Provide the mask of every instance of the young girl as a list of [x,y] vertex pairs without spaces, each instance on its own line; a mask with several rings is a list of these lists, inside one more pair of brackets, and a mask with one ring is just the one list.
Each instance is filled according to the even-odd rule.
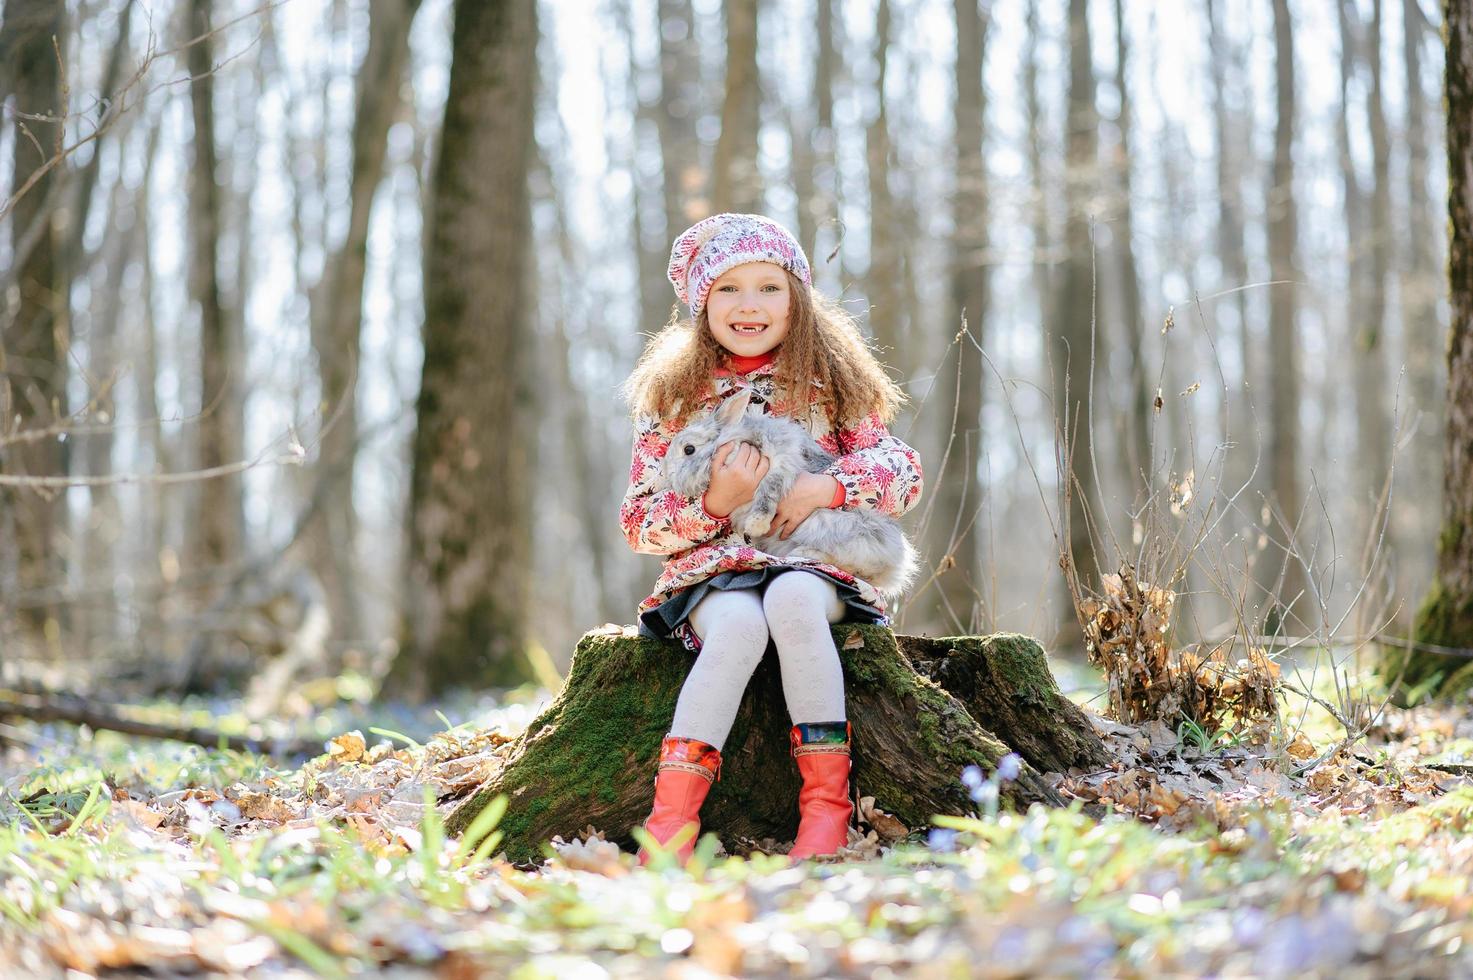
[[795,418],[838,460],[824,474],[804,473],[777,509],[772,529],[785,537],[819,507],[872,508],[899,518],[916,503],[923,479],[917,454],[885,429],[904,397],[872,354],[848,313],[812,290],[809,263],[799,243],[785,228],[760,215],[726,213],[705,219],[677,237],[667,271],[680,300],[689,305],[690,319],[673,322],[651,341],[627,384],[636,428],[629,487],[620,510],[621,525],[635,552],[668,556],[653,591],[639,606],[641,634],[676,638],[698,655],[679,695],[670,732],[662,741],[652,812],[643,826],[662,845],[688,824],[696,825],[678,852],[687,859],[699,830],[698,811],[720,770],[721,752],[745,688],[771,640],[778,653],[786,702],[793,724],[789,735],[803,784],[799,799],[800,822],[792,858],[834,853],[847,840],[850,727],[846,719],[842,670],[829,625],[840,621],[885,622],[883,599],[872,585],[837,567],[806,559],[767,556],[733,531],[727,515],[752,498],[769,465],[752,445],[723,444],[715,454],[708,491],[698,500],[666,488],[659,465],[674,436],[691,420],[716,411],[727,398],[747,391],[762,412]]

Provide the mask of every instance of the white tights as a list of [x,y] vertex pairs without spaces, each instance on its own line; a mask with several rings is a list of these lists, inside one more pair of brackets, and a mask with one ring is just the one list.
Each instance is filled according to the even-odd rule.
[[773,577],[759,597],[759,590],[711,591],[693,610],[688,618],[703,646],[680,692],[670,734],[703,741],[721,749],[731,728],[744,691],[771,639],[777,650],[788,711],[794,724],[846,720],[842,671],[829,626],[843,617],[844,607],[833,584],[822,577],[802,571],[788,571]]

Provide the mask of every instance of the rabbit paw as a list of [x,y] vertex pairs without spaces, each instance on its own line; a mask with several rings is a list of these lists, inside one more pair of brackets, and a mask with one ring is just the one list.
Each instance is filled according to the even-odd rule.
[[747,533],[754,538],[766,537],[771,530],[775,514],[753,514],[746,523]]
[[776,516],[777,509],[775,505],[760,499],[753,501],[743,520],[743,528],[748,535],[754,538],[764,537],[769,534]]

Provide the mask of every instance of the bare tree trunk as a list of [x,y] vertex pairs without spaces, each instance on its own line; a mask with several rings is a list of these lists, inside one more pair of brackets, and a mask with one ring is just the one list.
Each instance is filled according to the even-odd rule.
[[[69,343],[68,290],[56,197],[66,191],[60,167],[40,179],[10,212],[12,252],[20,263],[15,301],[0,296],[0,400],[0,434],[49,426],[66,415],[66,353]],[[12,193],[61,150],[62,128],[57,121],[65,112],[60,60],[66,48],[66,9],[62,0],[8,0],[0,30],[0,73],[14,95],[14,108],[17,114],[13,140]],[[25,597],[17,612],[23,630],[51,636],[53,648],[62,609],[47,595],[63,585],[64,567],[60,533],[65,519],[60,499],[55,494],[3,488],[0,492],[0,584],[0,592]],[[9,473],[53,476],[66,472],[67,460],[62,444],[52,438],[0,447],[0,468]],[[35,225],[40,230],[33,247],[23,248]],[[0,603],[0,619],[6,618],[8,603]]]
[[[1369,525],[1389,465],[1390,443],[1383,334],[1386,301],[1385,280],[1388,273],[1389,175],[1386,171],[1389,150],[1384,113],[1380,104],[1380,0],[1374,0],[1372,24],[1362,25],[1353,0],[1342,0],[1338,6],[1341,38],[1340,79],[1341,109],[1337,132],[1346,209],[1349,321],[1352,330],[1357,439],[1355,495],[1362,528]],[[1363,56],[1370,66],[1371,84],[1366,100],[1374,163],[1369,204],[1357,176],[1350,139],[1349,92]],[[1357,36],[1363,36],[1365,51],[1361,51]]]
[[1150,428],[1151,406],[1143,341],[1146,326],[1133,244],[1132,152],[1130,142],[1131,118],[1127,80],[1128,46],[1123,0],[1115,0],[1116,55],[1115,84],[1119,101],[1117,155],[1115,173],[1121,208],[1118,221],[1121,303],[1124,339],[1129,358],[1131,377],[1127,399],[1125,431],[1128,437],[1129,452],[1121,453],[1128,496],[1145,490],[1145,479],[1140,475],[1151,471]]
[[[219,240],[223,223],[215,137],[213,94],[213,43],[209,0],[189,0],[189,36],[198,39],[186,49],[194,127],[192,167],[189,180],[190,292],[199,316],[201,396],[203,411],[197,430],[199,466],[208,470],[242,458],[241,352],[236,348],[233,328],[223,304],[219,279]],[[198,486],[198,517],[191,524],[193,562],[199,571],[210,571],[239,561],[243,539],[243,513],[240,481],[234,477],[202,480]]]
[[1356,396],[1357,451],[1355,461],[1357,473],[1352,485],[1358,520],[1364,520],[1366,499],[1376,481],[1371,468],[1367,436],[1376,423],[1370,416],[1380,416],[1384,410],[1378,400],[1379,392],[1365,390],[1374,386],[1375,378],[1361,343],[1371,328],[1369,255],[1370,249],[1365,198],[1356,169],[1351,141],[1351,116],[1350,92],[1357,74],[1359,17],[1354,0],[1339,0],[1336,6],[1340,41],[1339,64],[1339,110],[1336,121],[1337,150],[1343,194],[1346,235],[1346,325],[1351,335]]
[[571,467],[568,471],[575,485],[570,488],[574,494],[583,543],[588,548],[589,566],[587,573],[594,581],[589,586],[590,594],[577,596],[579,602],[592,606],[592,611],[599,621],[611,621],[625,613],[612,594],[612,564],[605,489],[610,483],[606,453],[599,452],[589,439],[595,425],[590,417],[586,396],[571,372],[572,347],[568,334],[568,324],[562,319],[555,332],[552,355],[560,373],[556,380],[566,397],[563,440]]
[[[1090,225],[1089,202],[1098,180],[1098,125],[1087,0],[1069,0],[1069,79],[1066,137],[1066,256],[1058,304],[1052,309],[1048,355],[1052,361],[1054,408],[1060,424],[1069,435],[1070,471],[1060,477],[1074,481],[1067,515],[1067,540],[1074,571],[1087,581],[1094,581],[1101,575],[1095,548],[1103,523],[1092,443],[1090,402],[1095,360],[1104,354],[1096,349],[1094,291],[1094,249]],[[1066,631],[1071,630],[1072,619],[1066,617]]]
[[986,106],[982,75],[989,22],[976,0],[955,0],[956,53],[955,66],[953,231],[947,337],[960,331],[964,319],[970,335],[960,337],[942,365],[932,397],[940,445],[950,447],[945,469],[933,479],[936,497],[928,517],[929,556],[937,571],[943,627],[971,633],[979,620],[982,585],[977,527],[974,522],[982,497],[978,474],[981,470],[983,382],[981,353],[989,301],[987,176],[983,144],[983,126]]
[[532,253],[527,177],[532,156],[536,30],[536,0],[457,0],[451,72],[429,212],[425,275],[424,360],[412,457],[406,615],[402,648],[388,679],[394,691],[417,697],[465,684],[494,685],[526,680],[526,571],[530,555],[532,456],[529,307],[531,300],[526,264]]
[[1038,0],[1030,0],[1025,25],[1027,38],[1024,56],[1023,79],[1028,131],[1027,149],[1028,171],[1032,178],[1032,199],[1031,218],[1033,253],[1033,280],[1041,318],[1046,320],[1050,315],[1052,296],[1053,239],[1048,177],[1044,163],[1044,124],[1041,92],[1039,86],[1039,60],[1038,51],[1042,30],[1038,20]]
[[[1206,0],[1210,31],[1209,39],[1213,94],[1213,121],[1215,134],[1218,193],[1217,234],[1217,254],[1222,270],[1220,289],[1235,289],[1231,299],[1236,311],[1237,354],[1239,365],[1237,380],[1240,394],[1255,378],[1257,344],[1248,308],[1249,278],[1245,241],[1243,162],[1249,142],[1245,137],[1252,129],[1252,121],[1230,111],[1227,96],[1231,67],[1234,80],[1245,77],[1241,61],[1232,51],[1221,20],[1222,9],[1215,0]],[[1246,410],[1233,412],[1233,399],[1228,404],[1226,439],[1231,443],[1225,467],[1228,494],[1236,493],[1253,479],[1260,435],[1255,430],[1256,419]],[[1251,489],[1244,494],[1251,499]]]
[[835,157],[835,133],[833,123],[834,90],[842,64],[835,42],[834,0],[816,0],[816,35],[817,53],[812,84],[812,125],[800,126],[797,117],[790,119],[790,136],[793,149],[792,169],[798,208],[798,235],[814,266],[816,281],[822,264],[818,249],[819,228],[823,223],[836,221],[839,196],[839,183]]
[[[138,246],[141,220],[136,213],[125,234],[117,232],[117,216],[126,203],[122,180],[115,183],[109,196],[108,233],[104,236],[106,280],[100,296],[94,298],[87,345],[89,386],[109,385],[117,364],[117,333],[123,305],[122,291],[125,273]],[[124,528],[116,492],[109,484],[90,487],[85,523],[80,535],[82,591],[101,597],[85,618],[84,645],[91,638],[104,638],[114,634],[116,605],[111,600],[113,569]],[[84,236],[102,157],[99,143],[79,175],[75,212],[69,229],[66,264],[69,269],[80,270],[84,260]],[[128,0],[118,20],[117,34],[102,78],[101,91],[111,96],[117,87],[129,46],[130,21],[136,0]],[[112,428],[104,428],[83,438],[88,474],[110,473],[115,439]],[[104,427],[117,420],[114,393],[110,386],[103,390],[89,390],[89,397],[98,399],[90,419]],[[97,108],[97,124],[104,122],[113,105],[106,100]],[[158,125],[153,125],[147,144],[151,147]]]
[[[92,155],[79,173],[75,198],[75,212],[69,219],[67,254],[66,265],[74,270],[80,266],[85,231],[102,157],[99,143],[94,145]],[[97,119],[99,126],[115,108],[112,98],[120,80],[124,61],[130,50],[130,36],[131,16],[137,0],[127,0],[118,18],[116,38],[103,74],[100,90],[106,98],[97,108]]]
[[1276,109],[1275,145],[1268,203],[1268,244],[1271,286],[1269,315],[1270,347],[1269,451],[1268,460],[1271,505],[1283,526],[1269,526],[1270,537],[1283,543],[1290,551],[1282,556],[1274,555],[1264,573],[1278,573],[1278,603],[1268,610],[1268,632],[1273,632],[1283,615],[1294,612],[1307,581],[1290,535],[1301,517],[1302,498],[1299,481],[1300,454],[1298,421],[1300,376],[1298,371],[1297,288],[1293,283],[1301,278],[1297,255],[1297,223],[1292,152],[1295,117],[1295,75],[1292,27],[1287,0],[1273,0],[1275,41]]
[[681,229],[667,228],[662,201],[656,202],[651,187],[658,179],[657,175],[643,173],[640,166],[642,131],[651,126],[658,130],[662,110],[659,103],[647,103],[639,94],[639,82],[645,71],[636,56],[635,31],[627,8],[617,7],[615,13],[624,36],[628,53],[626,92],[635,118],[628,139],[623,161],[633,178],[631,221],[631,235],[636,249],[639,284],[639,324],[641,330],[651,331],[667,321],[674,299],[666,274],[669,242]]
[[1367,364],[1367,375],[1373,386],[1359,386],[1358,400],[1370,395],[1378,411],[1368,419],[1368,425],[1362,436],[1368,474],[1375,479],[1371,489],[1378,496],[1390,465],[1391,447],[1391,400],[1387,390],[1390,381],[1386,363],[1385,322],[1387,306],[1387,283],[1390,272],[1391,245],[1394,235],[1391,215],[1390,142],[1384,106],[1382,43],[1383,0],[1372,0],[1372,16],[1367,44],[1371,83],[1367,98],[1373,163],[1370,209],[1370,273],[1369,306],[1366,330],[1357,349]]
[[1422,51],[1427,28],[1418,0],[1403,0],[1403,47],[1406,99],[1404,141],[1407,151],[1407,250],[1400,276],[1400,293],[1408,411],[1419,418],[1405,461],[1406,486],[1416,487],[1422,506],[1399,509],[1410,537],[1416,540],[1431,539],[1436,529],[1436,516],[1440,511],[1438,462],[1443,436],[1443,414],[1435,408],[1441,404],[1443,380],[1438,355],[1444,350],[1439,325],[1438,300],[1443,287],[1443,272],[1437,260],[1433,208],[1428,191],[1429,151],[1431,140],[1427,124],[1427,98],[1422,81]]
[[[1446,43],[1445,90],[1450,237],[1448,271],[1452,322],[1447,350],[1448,385],[1444,456],[1442,530],[1439,539],[1436,575],[1417,615],[1416,637],[1419,642],[1457,648],[1473,647],[1473,0],[1443,0],[1443,14]],[[1405,687],[1413,687],[1436,676],[1443,676],[1442,692],[1455,694],[1473,684],[1473,668],[1466,659],[1418,651],[1406,665]],[[1401,666],[1393,656],[1393,667]]]
[[[570,334],[576,309],[570,310],[564,293],[553,298],[557,311],[546,347],[545,384],[556,393],[556,406],[549,404],[544,423],[563,452],[555,459],[544,460],[541,471],[548,474],[555,464],[563,475],[566,507],[577,515],[577,539],[587,550],[587,573],[593,580],[586,593],[573,598],[582,607],[593,606],[587,613],[605,623],[624,614],[623,604],[615,599],[613,550],[621,543],[607,515],[608,488],[615,481],[611,455],[590,440],[605,414],[589,406],[589,392],[580,384],[573,367],[577,342]],[[553,210],[558,256],[564,271],[582,267],[568,218],[565,195],[554,192],[543,203]],[[551,145],[538,144],[535,165],[546,180],[536,182],[557,189],[560,177],[552,162],[571,159],[566,131],[560,122],[554,125]],[[588,343],[597,326],[584,323],[584,343]],[[670,295],[662,261],[660,277]]]
[[[87,434],[80,440],[87,474],[104,475],[113,471],[114,433],[111,426],[118,420],[113,386],[118,358],[118,331],[124,304],[124,276],[137,249],[140,221],[136,216],[126,232],[118,229],[118,214],[129,204],[121,179],[110,188],[103,285],[93,292],[86,341],[90,401],[95,405],[89,421],[104,428]],[[74,621],[74,639],[85,647],[114,635],[116,606],[111,599],[115,565],[124,528],[117,494],[110,485],[88,487],[88,504],[78,538],[80,575],[83,593],[96,597]]]
[[659,0],[658,7],[660,45],[661,97],[656,116],[661,147],[666,238],[670,239],[703,215],[694,214],[691,205],[706,183],[699,159],[699,145],[695,136],[695,123],[702,109],[699,48],[694,33],[695,16],[690,0]]
[[868,320],[871,332],[886,359],[904,376],[908,376],[911,351],[900,336],[903,312],[900,302],[900,244],[894,198],[890,188],[890,157],[892,152],[885,102],[888,51],[891,29],[891,12],[888,0],[879,0],[876,15],[875,59],[877,67],[876,97],[878,110],[866,129],[866,151],[870,202],[869,267],[864,284],[869,307]]
[[[140,444],[147,453],[147,465],[162,471],[175,471],[171,448],[162,429],[162,416],[157,393],[159,333],[156,321],[155,274],[152,254],[151,179],[163,128],[156,124],[151,129],[144,153],[143,171],[136,200],[137,252],[141,268],[139,285],[140,311],[133,340],[140,352],[137,365],[129,375],[135,387],[136,420],[139,424]],[[139,497],[139,512],[130,525],[133,529],[138,566],[148,571],[138,577],[139,584],[152,582],[159,573],[167,541],[163,495],[143,493]]]
[[713,170],[712,207],[715,212],[758,212],[762,209],[763,188],[757,161],[761,95],[757,61],[757,0],[729,0],[724,4],[726,29],[726,81],[720,133]]
[[372,206],[383,179],[388,131],[401,105],[401,85],[409,51],[409,30],[420,0],[373,0],[369,9],[369,43],[358,72],[352,146],[351,202],[347,235],[327,265],[327,271],[314,300],[312,340],[317,359],[325,415],[334,420],[322,436],[315,479],[335,471],[337,506],[326,508],[308,537],[314,572],[324,584],[335,634],[340,639],[361,640],[364,620],[356,574],[357,532],[354,468],[358,429],[356,383],[360,372],[363,293]]

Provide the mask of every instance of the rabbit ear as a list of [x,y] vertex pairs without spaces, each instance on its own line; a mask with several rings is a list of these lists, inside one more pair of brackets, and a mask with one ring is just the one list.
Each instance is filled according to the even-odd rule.
[[729,398],[722,404],[715,414],[718,423],[724,426],[731,424],[738,420],[748,408],[752,392],[748,389],[744,389],[740,393]]

